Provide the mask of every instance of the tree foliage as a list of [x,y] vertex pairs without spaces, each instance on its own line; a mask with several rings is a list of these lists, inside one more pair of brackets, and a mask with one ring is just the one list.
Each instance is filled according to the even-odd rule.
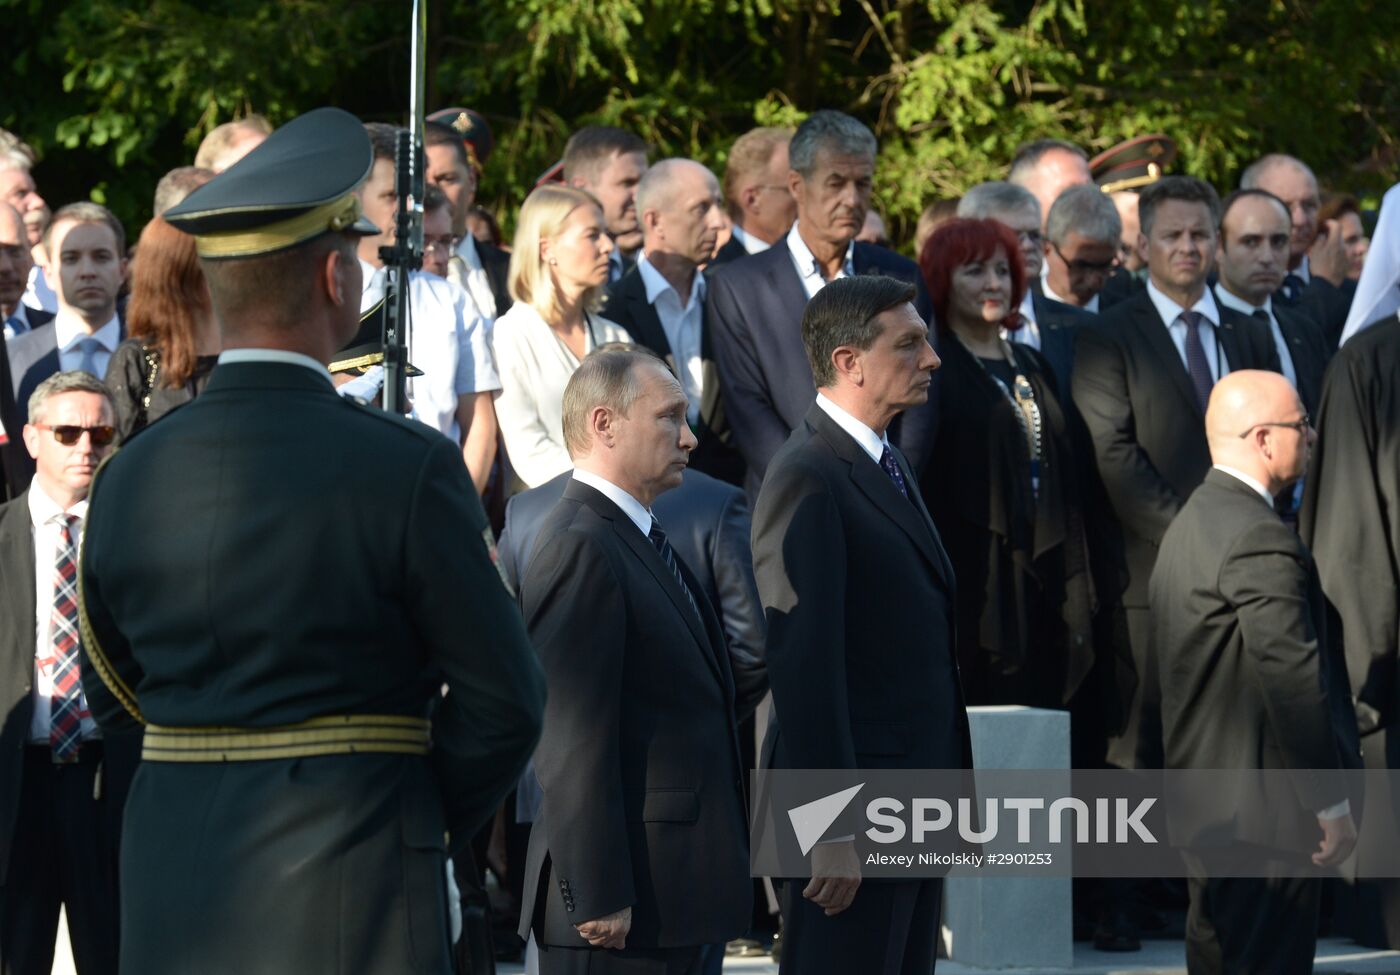
[[[751,124],[793,122],[817,107],[837,107],[865,119],[881,139],[878,199],[897,232],[908,233],[922,205],[1002,174],[1017,143],[1057,135],[1098,151],[1132,135],[1164,131],[1181,146],[1177,167],[1228,188],[1246,163],[1266,151],[1288,151],[1310,161],[1328,186],[1374,193],[1400,177],[1400,87],[1400,5],[1390,0],[1207,0],[1171,5],[1127,0],[484,0],[430,0],[430,107],[465,103],[488,115],[498,140],[481,198],[507,218],[577,125],[603,121],[635,129],[663,155],[694,155],[720,170],[728,144]],[[42,153],[39,184],[54,205],[90,194],[111,204],[134,230],[146,219],[153,182],[167,169],[188,162],[200,138],[218,122],[255,110],[279,123],[318,104],[337,104],[368,119],[401,120],[406,103],[408,12],[403,0],[69,0],[0,0],[15,54],[0,111],[0,124],[24,136]]]

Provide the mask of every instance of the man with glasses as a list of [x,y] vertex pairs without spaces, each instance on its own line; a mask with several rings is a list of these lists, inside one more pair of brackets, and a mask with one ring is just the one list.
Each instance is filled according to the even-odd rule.
[[[485,490],[495,457],[497,427],[491,393],[501,387],[489,345],[490,321],[479,312],[466,290],[433,274],[417,271],[409,274],[408,356],[425,374],[408,382],[408,395],[417,417],[459,445],[477,491]],[[367,180],[356,190],[366,217],[381,229],[379,234],[361,237],[358,248],[363,280],[362,313],[371,313],[385,298],[385,273],[379,247],[393,243],[399,202],[395,181],[396,128],[379,122],[365,125],[374,149],[374,165]]]
[[84,975],[118,971],[117,859],[122,807],[139,748],[139,736],[121,735],[104,739],[92,719],[80,680],[79,631],[76,603],[76,559],[86,520],[88,491],[96,469],[114,442],[112,397],[100,380],[84,371],[68,371],[44,379],[30,398],[22,438],[36,471],[27,491],[0,507],[0,591],[9,599],[0,615],[0,688],[4,688],[3,710],[10,717],[0,730],[0,885],[0,940],[4,971],[24,975],[50,972],[61,906],[65,909],[77,970]]
[[1344,782],[1298,770],[1358,769],[1362,760],[1346,667],[1327,636],[1327,606],[1310,551],[1280,517],[1274,502],[1303,475],[1316,437],[1297,392],[1286,378],[1270,372],[1242,370],[1222,378],[1212,390],[1204,421],[1212,466],[1165,533],[1149,587],[1161,687],[1166,769],[1293,770],[1285,795],[1271,794],[1269,781],[1243,774],[1171,823],[1172,842],[1186,850],[1190,898],[1185,937],[1189,972],[1312,972],[1322,884],[1317,878],[1239,871],[1241,849],[1272,850],[1277,863],[1285,850],[1320,867],[1337,865],[1348,857],[1357,837]]
[[1099,292],[1118,263],[1117,254],[1122,228],[1121,218],[1113,201],[1094,184],[1072,186],[1063,192],[1052,205],[1046,221],[1046,239],[1043,243],[1046,272],[1040,282],[1045,297],[1096,314],[1099,310]]
[[731,238],[717,252],[710,264],[715,266],[766,250],[786,234],[796,217],[796,203],[787,186],[789,166],[788,148],[794,130],[790,128],[758,127],[740,136],[730,149],[723,180],[725,206],[733,225]]

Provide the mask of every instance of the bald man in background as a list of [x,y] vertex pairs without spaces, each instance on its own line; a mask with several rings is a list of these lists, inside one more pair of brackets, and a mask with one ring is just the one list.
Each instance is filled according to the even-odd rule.
[[1066,141],[1057,139],[1040,139],[1022,145],[1017,149],[1007,176],[1007,181],[1031,191],[1039,203],[1042,222],[1048,219],[1049,212],[1055,201],[1064,190],[1075,185],[1094,183],[1086,154],[1080,147]]
[[1316,437],[1294,385],[1277,373],[1243,369],[1220,379],[1211,393],[1205,421],[1213,467],[1175,518],[1163,539],[1149,588],[1160,676],[1166,769],[1288,769],[1291,788],[1272,796],[1268,782],[1244,775],[1209,799],[1198,797],[1188,822],[1172,821],[1172,842],[1188,851],[1190,904],[1186,934],[1188,973],[1253,972],[1283,975],[1313,971],[1321,883],[1318,879],[1282,876],[1230,876],[1219,864],[1243,845],[1276,850],[1275,859],[1306,855],[1319,867],[1341,863],[1355,845],[1356,831],[1344,784],[1333,778],[1309,776],[1306,771],[1360,768],[1359,741],[1346,669],[1327,641],[1324,598],[1310,551],[1274,510],[1274,500],[1302,476]]

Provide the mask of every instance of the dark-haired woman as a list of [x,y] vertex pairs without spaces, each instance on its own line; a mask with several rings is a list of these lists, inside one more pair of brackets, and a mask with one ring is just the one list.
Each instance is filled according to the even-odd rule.
[[1093,598],[1070,425],[1048,365],[1034,349],[1003,338],[1004,328],[1013,333],[1027,282],[1016,235],[996,221],[956,219],[940,225],[927,240],[919,258],[941,338],[940,424],[933,451],[919,478],[927,504],[944,541],[957,575],[958,656],[968,705],[1016,704],[1063,709],[1094,668],[1091,622]]
[[104,381],[113,394],[119,439],[123,440],[199,394],[216,362],[221,343],[206,282],[199,266],[194,239],[158,217],[149,222],[141,235],[133,268],[131,296],[127,313],[128,339],[119,346],[110,361]]

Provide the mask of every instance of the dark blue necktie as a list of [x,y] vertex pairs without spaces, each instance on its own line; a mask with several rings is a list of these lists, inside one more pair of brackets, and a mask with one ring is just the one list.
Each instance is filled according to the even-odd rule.
[[890,448],[887,444],[883,450],[880,461],[880,465],[893,482],[895,486],[906,499],[909,497],[908,490],[903,473],[894,457]]
[[1199,326],[1205,318],[1201,313],[1187,310],[1181,313],[1179,317],[1185,323],[1186,329],[1185,343],[1186,363],[1201,411],[1205,412],[1214,382],[1199,333]]
[[1292,303],[1299,301],[1306,284],[1301,276],[1295,273],[1287,273],[1281,287],[1282,294],[1286,301]]
[[673,550],[667,538],[658,521],[653,517],[648,537],[673,575],[677,584],[685,595],[697,620],[701,621],[703,630],[703,617],[699,610],[694,598],[681,573]]

